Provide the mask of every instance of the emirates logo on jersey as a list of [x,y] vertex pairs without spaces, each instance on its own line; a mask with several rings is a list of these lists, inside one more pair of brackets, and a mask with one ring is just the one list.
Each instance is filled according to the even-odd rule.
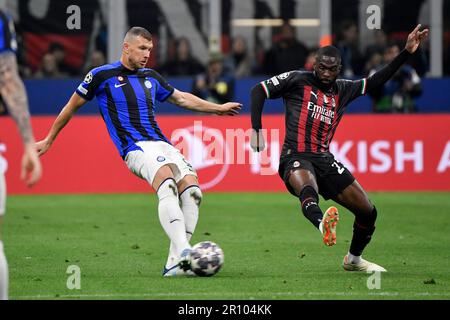
[[307,107],[309,111],[312,111],[311,116],[312,118],[317,119],[328,124],[331,124],[335,114],[335,112],[328,108],[324,106],[321,106],[317,105],[310,101],[309,103],[308,101],[308,107]]

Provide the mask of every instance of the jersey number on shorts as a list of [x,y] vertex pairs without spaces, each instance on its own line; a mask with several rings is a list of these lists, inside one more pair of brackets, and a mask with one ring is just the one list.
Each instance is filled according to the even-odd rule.
[[338,173],[341,174],[344,172],[345,168],[344,167],[340,167],[342,166],[336,161],[334,161],[332,165],[332,166],[337,168]]

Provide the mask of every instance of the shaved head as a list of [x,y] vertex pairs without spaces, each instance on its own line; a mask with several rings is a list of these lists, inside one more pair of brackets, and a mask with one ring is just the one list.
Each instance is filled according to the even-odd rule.
[[317,53],[317,60],[322,62],[328,65],[331,64],[335,64],[340,65],[341,61],[341,55],[339,49],[333,46],[326,46],[321,48],[320,48]]
[[130,42],[135,38],[139,36],[140,36],[149,41],[152,41],[152,36],[150,32],[144,28],[140,27],[132,27],[126,34],[124,40],[124,42]]

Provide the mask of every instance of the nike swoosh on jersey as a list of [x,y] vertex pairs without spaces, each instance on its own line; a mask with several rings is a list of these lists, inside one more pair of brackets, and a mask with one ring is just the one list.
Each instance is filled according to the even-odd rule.
[[123,86],[127,84],[128,83],[123,83],[121,84],[115,84],[115,88],[118,88]]

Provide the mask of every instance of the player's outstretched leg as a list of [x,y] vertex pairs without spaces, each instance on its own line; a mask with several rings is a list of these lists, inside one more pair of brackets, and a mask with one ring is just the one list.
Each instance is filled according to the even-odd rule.
[[319,201],[319,196],[312,186],[307,185],[301,190],[299,198],[301,203],[302,211],[305,217],[322,233],[323,239],[324,244],[328,246],[332,246],[336,244],[336,227],[339,220],[339,216],[337,208],[333,206],[328,209],[324,214],[318,205]]
[[375,222],[377,215],[377,211],[374,206],[372,212],[369,214],[360,212],[355,218],[355,221],[353,227],[353,235],[352,240],[348,254],[343,258],[343,268],[348,271],[376,271],[385,272],[386,269],[372,262],[363,259],[362,256],[363,251],[370,241],[375,230]]
[[[180,190],[180,194],[179,196],[181,209],[183,213],[185,221],[186,237],[189,242],[191,239],[196,227],[198,221],[199,213],[199,207],[201,203],[202,197],[202,193],[198,185],[190,183],[197,183],[197,178],[194,176],[190,176],[183,179],[178,186],[178,190]],[[171,241],[168,258],[166,266],[174,265],[177,258],[174,245]],[[194,275],[194,273],[188,270],[184,273],[180,271],[178,275]]]
[[298,196],[300,201],[303,214],[322,234],[324,244],[328,246],[332,246],[336,244],[336,227],[339,220],[338,210],[334,207],[330,207],[324,214],[318,205],[319,201],[319,196],[317,190],[317,184],[314,176],[309,170],[297,169],[299,170],[292,171],[289,178],[289,184]]
[[369,243],[375,230],[375,222],[377,218],[377,211],[376,209],[369,200],[367,195],[356,180],[341,193],[334,200],[348,209],[355,215],[355,219],[353,227],[353,235],[349,251],[343,260],[343,268],[348,271],[379,271],[383,272],[387,270],[376,264],[363,259],[362,254],[364,250]]
[[178,275],[181,264],[185,268],[189,261],[190,245],[186,237],[185,220],[181,209],[179,203],[178,191],[176,182],[169,167],[165,166],[165,167],[160,168],[153,182],[153,186],[157,193],[159,199],[158,210],[160,222],[163,228],[170,240],[175,253],[178,258],[170,265],[166,265],[163,271],[163,275]]
[[203,195],[198,185],[190,185],[180,193],[180,205],[185,219],[185,223],[186,235],[188,241],[190,241],[193,235],[198,221],[199,215],[199,209]]
[[[199,208],[202,198],[202,193],[198,185],[198,179],[196,175],[190,174],[186,174],[178,183],[179,203],[184,216],[186,235],[187,241],[189,242],[195,230],[198,221],[199,213]],[[174,265],[178,258],[174,244],[171,242],[166,266]],[[194,275],[194,273],[189,270],[183,274],[184,273],[178,273],[185,275]]]

